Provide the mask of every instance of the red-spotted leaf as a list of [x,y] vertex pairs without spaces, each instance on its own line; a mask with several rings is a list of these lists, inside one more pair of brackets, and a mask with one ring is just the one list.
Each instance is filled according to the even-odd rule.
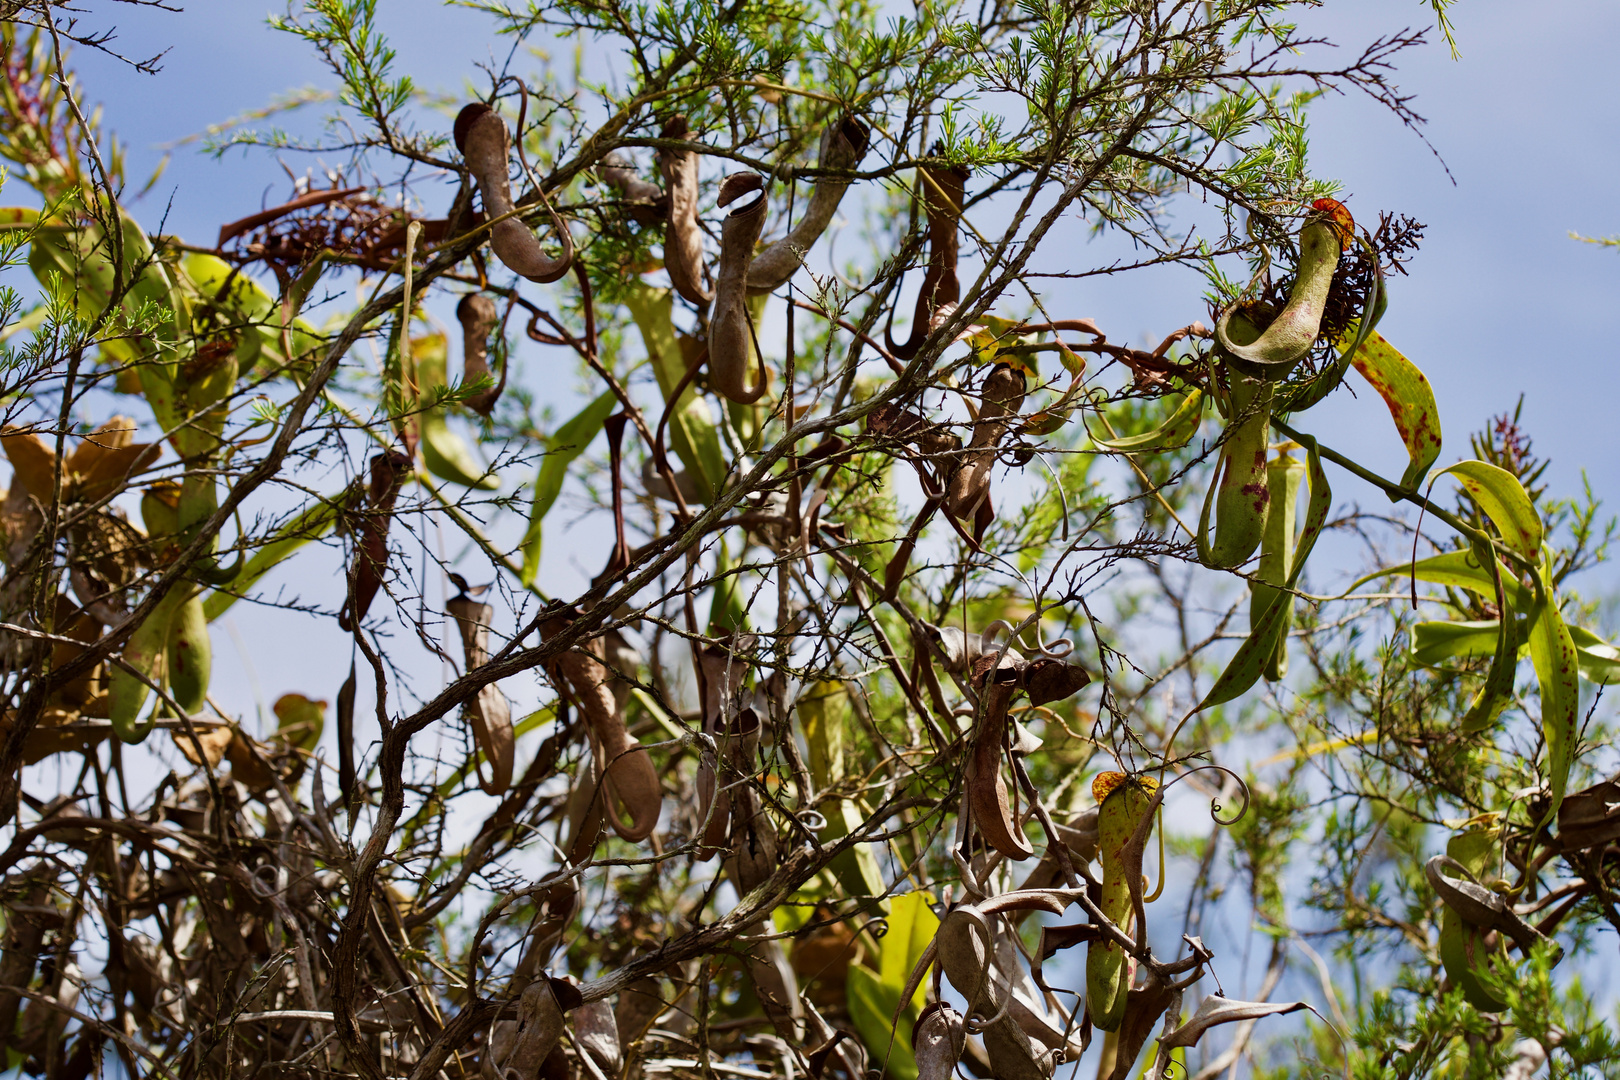
[[1512,473],[1483,461],[1467,459],[1441,471],[1440,475],[1454,475],[1494,523],[1508,546],[1529,560],[1539,561],[1543,535],[1543,526],[1537,513],[1521,483]]
[[1410,462],[1401,479],[1401,487],[1414,492],[1420,486],[1440,452],[1442,440],[1440,418],[1432,388],[1426,376],[1375,330],[1353,357],[1353,366],[1384,399],[1399,434],[1408,451]]
[[1531,659],[1540,685],[1542,723],[1548,754],[1547,765],[1551,799],[1544,823],[1555,815],[1563,798],[1571,766],[1579,722],[1579,658],[1570,632],[1557,608],[1551,584],[1544,569],[1542,575],[1547,601],[1531,612],[1529,639]]
[[1286,633],[1289,623],[1287,616],[1292,608],[1282,600],[1298,586],[1304,566],[1325,523],[1331,506],[1331,492],[1314,439],[1302,435],[1301,439],[1307,450],[1307,475],[1310,491],[1305,523],[1295,547],[1293,563],[1283,588],[1272,596],[1272,601],[1252,624],[1251,634],[1244,641],[1198,707],[1202,709],[1233,700],[1253,686],[1260,678],[1281,634]]

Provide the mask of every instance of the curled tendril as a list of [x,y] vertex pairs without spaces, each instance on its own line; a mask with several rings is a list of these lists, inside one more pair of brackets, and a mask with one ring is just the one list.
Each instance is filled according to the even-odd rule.
[[1005,631],[1009,636],[1009,641],[1013,641],[1013,628],[1006,620],[996,619],[986,625],[981,633],[981,653],[991,653],[997,649],[996,640],[999,633]]
[[812,808],[798,812],[797,817],[801,825],[808,830],[818,832],[826,828],[828,823],[824,815]]
[[886,936],[890,928],[889,921],[885,918],[880,917],[867,922],[863,928],[866,932],[870,933],[874,940],[880,940]]
[[1215,771],[1225,774],[1237,783],[1239,793],[1242,797],[1242,806],[1232,818],[1226,820],[1219,816],[1223,808],[1218,795],[1211,800],[1211,817],[1216,823],[1225,827],[1233,826],[1245,817],[1250,807],[1251,797],[1246,784],[1241,777],[1228,767],[1212,764],[1205,764],[1191,768],[1162,784],[1157,797],[1161,801],[1171,787],[1197,773],[1203,771]]
[[1184,773],[1183,777],[1189,776],[1196,772],[1207,770],[1214,770],[1225,774],[1237,783],[1239,793],[1242,797],[1242,805],[1231,819],[1224,819],[1219,816],[1222,809],[1219,796],[1211,800],[1210,812],[1212,820],[1225,827],[1230,827],[1243,819],[1249,810],[1251,799],[1246,783],[1233,771],[1225,767],[1211,764],[1199,766]]
[[281,892],[274,880],[278,873],[275,867],[265,865],[260,865],[249,878],[250,888],[259,899],[268,899],[277,895]]
[[1074,652],[1074,642],[1068,638],[1059,638],[1051,642],[1040,641],[1037,635],[1038,651],[1045,657],[1056,660],[1064,660]]
[[990,895],[989,890],[973,870],[971,865],[958,846],[953,846],[952,851],[953,859],[965,888],[970,892],[973,897],[982,898]]
[[[994,981],[990,971],[995,963],[995,937],[988,920],[973,907],[957,909],[961,913],[970,917],[970,924],[977,935],[983,938],[987,967],[982,973],[984,995],[993,1002],[994,995],[988,992]],[[1014,995],[1010,986],[1006,990],[1001,1005],[993,1015],[980,1019],[975,1001],[968,1001],[969,1010],[964,1019],[964,1029],[971,1034],[979,1034],[996,1025],[1008,1016]],[[999,918],[993,914],[991,918]]]
[[1004,997],[1001,1007],[993,1016],[982,1020],[977,1018],[976,1014],[967,1016],[964,1021],[965,1030],[970,1034],[980,1034],[994,1026],[1007,1016],[1012,1002],[1012,996],[1010,992]]

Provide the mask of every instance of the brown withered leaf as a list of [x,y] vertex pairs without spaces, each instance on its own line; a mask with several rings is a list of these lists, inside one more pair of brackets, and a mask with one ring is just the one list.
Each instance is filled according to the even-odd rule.
[[1172,988],[1164,978],[1149,971],[1142,987],[1128,989],[1126,1011],[1119,1030],[1116,1057],[1112,1080],[1128,1080],[1133,1073],[1142,1048],[1161,1018],[1172,1008],[1179,1012],[1181,992]]
[[[195,724],[196,742],[200,743],[210,769],[216,768],[224,757],[235,735],[234,729],[228,726],[205,728]],[[182,728],[171,728],[171,735],[175,744],[190,763],[194,765],[201,764],[193,738]]]
[[1558,811],[1558,836],[1564,851],[1575,851],[1600,846],[1620,839],[1620,781],[1607,780],[1566,796]]
[[1068,698],[1089,684],[1091,680],[1088,672],[1078,665],[1051,658],[1041,658],[1030,662],[1023,672],[1022,681],[1032,705],[1041,705]]
[[275,776],[274,768],[269,761],[269,748],[253,740],[237,729],[229,729],[231,737],[224,750],[224,757],[231,763],[231,777],[255,793],[267,790],[274,784]]
[[1311,1008],[1303,1001],[1284,1003],[1252,1002],[1227,999],[1219,995],[1208,995],[1190,1019],[1166,1035],[1160,1043],[1166,1048],[1191,1047],[1212,1027],[1222,1024],[1285,1014]]

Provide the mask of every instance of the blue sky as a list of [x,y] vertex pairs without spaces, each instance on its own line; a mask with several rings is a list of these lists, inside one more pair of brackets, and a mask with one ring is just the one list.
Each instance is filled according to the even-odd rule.
[[[1434,151],[1365,96],[1329,96],[1313,107],[1312,161],[1316,174],[1342,180],[1350,207],[1367,223],[1382,209],[1408,213],[1430,227],[1409,279],[1398,279],[1382,332],[1429,374],[1439,398],[1447,437],[1443,462],[1467,454],[1467,433],[1526,393],[1525,421],[1540,451],[1554,458],[1553,492],[1573,492],[1586,469],[1598,493],[1620,495],[1620,422],[1616,421],[1610,317],[1620,275],[1620,252],[1573,242],[1567,232],[1620,233],[1610,178],[1620,173],[1611,47],[1620,37],[1620,4],[1588,0],[1544,4],[1530,17],[1523,5],[1466,1],[1454,8],[1462,59],[1453,61],[1443,43],[1403,53],[1396,79],[1428,122],[1425,131]],[[142,57],[172,45],[161,74],[147,77],[82,49],[77,60],[87,93],[128,147],[129,177],[138,186],[161,156],[159,147],[305,86],[330,88],[333,81],[302,42],[267,27],[268,6],[216,0],[176,13],[108,4],[90,18],[119,20],[118,48]],[[209,243],[220,225],[285,197],[288,179],[274,157],[260,150],[234,151],[217,161],[188,146],[178,150],[158,185],[135,212],[152,229],[171,205],[165,231]],[[421,0],[383,0],[380,18],[405,70],[426,90],[459,96],[478,75],[475,63],[507,52],[482,15]],[[1201,276],[1191,270],[1170,270],[1064,286],[1059,306],[1065,316],[1093,316],[1116,339],[1149,340],[1204,313]],[[1338,394],[1309,415],[1308,429],[1387,475],[1399,476],[1405,457],[1381,402],[1362,384],[1357,395]],[[1305,29],[1342,43],[1343,64],[1380,33],[1433,22],[1423,0],[1336,0],[1309,14]],[[290,688],[328,695],[347,670],[338,651],[318,649],[291,614],[242,611],[249,638],[280,638],[276,651],[304,652],[297,688],[265,672],[269,699]],[[598,536],[577,531],[549,547],[543,575],[568,574],[587,546],[581,578],[595,571]],[[252,708],[243,672],[231,670],[244,650],[221,645],[218,684],[234,708]],[[1077,224],[1052,247],[1096,265],[1109,257]],[[1335,472],[1335,495],[1376,509],[1388,505],[1381,494]],[[565,418],[572,410],[572,378],[547,387]],[[316,106],[286,122],[310,131],[328,107]],[[287,163],[301,173],[311,160],[286,154]]]
[[[1567,0],[1536,6],[1467,0],[1454,8],[1462,59],[1453,61],[1443,43],[1401,54],[1396,78],[1424,117],[1433,151],[1364,96],[1329,96],[1313,107],[1312,138],[1314,171],[1343,181],[1352,209],[1369,222],[1384,208],[1409,213],[1430,227],[1409,279],[1398,280],[1383,332],[1435,382],[1447,432],[1447,458],[1466,452],[1465,432],[1526,394],[1525,418],[1539,448],[1554,459],[1553,487],[1568,490],[1586,468],[1600,493],[1620,490],[1620,426],[1612,415],[1613,366],[1609,319],[1620,278],[1620,253],[1569,240],[1570,229],[1591,235],[1620,232],[1611,179],[1620,171],[1620,97],[1612,92],[1613,43],[1620,38],[1620,6],[1601,0]],[[173,44],[160,76],[141,76],[81,50],[79,61],[90,94],[107,105],[107,121],[128,144],[131,179],[145,179],[161,145],[305,86],[330,87],[330,79],[301,42],[266,27],[270,7],[218,1],[192,4],[182,14],[109,6],[103,16],[121,19],[119,46],[141,56]],[[179,150],[140,214],[151,225],[172,193],[169,231],[199,239],[286,190],[284,173],[263,151],[234,152],[216,162],[187,147]],[[421,0],[385,0],[381,19],[405,69],[426,89],[456,94],[477,74],[474,63],[506,50],[482,15]],[[1202,287],[1195,275],[1174,271],[1146,291],[1141,280],[1103,281],[1076,291],[1074,313],[1097,317],[1117,337],[1162,334],[1182,312],[1165,315],[1166,287],[1191,307]],[[1344,61],[1379,32],[1433,22],[1423,0],[1337,0],[1302,19],[1303,28],[1342,43]],[[1319,430],[1399,474],[1400,447],[1367,438],[1384,419],[1365,395],[1312,413]],[[300,171],[308,160],[286,157]]]

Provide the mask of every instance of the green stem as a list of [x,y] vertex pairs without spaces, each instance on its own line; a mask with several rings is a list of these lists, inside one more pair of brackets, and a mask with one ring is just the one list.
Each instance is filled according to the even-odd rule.
[[[1317,448],[1321,456],[1386,492],[1393,499],[1406,501],[1418,506],[1472,540],[1491,546],[1510,561],[1524,570],[1533,573],[1538,569],[1537,565],[1517,552],[1497,542],[1495,538],[1435,504],[1424,496],[1376,474],[1341,454],[1317,442]],[[1271,420],[1273,428],[1298,443],[1302,440],[1301,434],[1274,415]]]

